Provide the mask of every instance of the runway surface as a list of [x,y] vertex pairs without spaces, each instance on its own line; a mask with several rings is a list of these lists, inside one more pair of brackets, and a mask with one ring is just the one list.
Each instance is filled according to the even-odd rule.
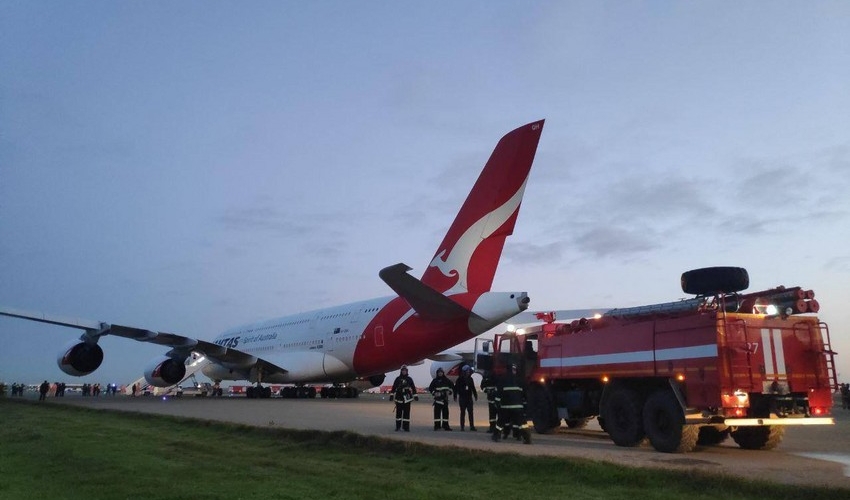
[[850,489],[850,411],[834,408],[835,426],[811,426],[787,429],[783,442],[777,449],[769,451],[752,451],[738,448],[731,439],[719,446],[706,447],[687,454],[667,454],[656,452],[648,445],[631,448],[616,447],[593,422],[583,431],[570,431],[563,427],[556,433],[548,435],[533,434],[533,445],[524,445],[512,439],[494,444],[487,433],[487,402],[477,402],[475,415],[478,432],[459,431],[457,404],[451,406],[450,421],[454,431],[433,431],[431,399],[428,395],[413,403],[411,432],[394,432],[394,405],[381,395],[365,394],[354,400],[297,400],[281,399],[249,400],[243,397],[162,399],[150,396],[133,398],[125,396],[90,398],[75,396],[48,400],[48,404],[59,403],[111,410],[171,415],[265,427],[355,432],[361,434],[445,446],[455,446],[494,452],[506,452],[545,457],[558,456],[610,462],[633,466],[699,470],[789,484],[835,486]]

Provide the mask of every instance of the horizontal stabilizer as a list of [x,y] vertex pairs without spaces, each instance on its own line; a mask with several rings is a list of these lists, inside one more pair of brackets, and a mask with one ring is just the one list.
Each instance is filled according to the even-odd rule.
[[[603,314],[613,308],[609,307],[603,307],[605,308],[563,310],[547,311],[543,314],[554,313],[554,319],[558,321],[563,321],[584,318],[591,318],[598,314]],[[510,318],[509,322],[514,325],[537,324],[544,322],[538,315],[542,313],[541,311],[524,311],[515,316]]]
[[405,264],[401,263],[382,269],[379,273],[380,278],[412,307],[421,318],[431,320],[448,320],[472,316],[473,313],[444,295],[431,288],[406,272],[412,269]]

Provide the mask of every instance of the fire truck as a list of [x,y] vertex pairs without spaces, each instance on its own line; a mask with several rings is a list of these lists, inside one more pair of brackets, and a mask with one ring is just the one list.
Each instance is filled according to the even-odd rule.
[[739,293],[750,285],[747,270],[737,267],[714,267],[691,270],[681,276],[682,290],[697,297],[667,303],[608,310],[604,315],[559,323],[552,313],[537,314],[543,324],[495,335],[494,339],[476,339],[473,365],[478,373],[500,376],[513,363],[526,382],[527,413],[538,433],[550,433],[564,421],[569,428],[581,428],[594,417],[617,446],[633,447],[647,439],[660,452],[689,452],[698,446],[718,444],[730,436],[743,449],[771,449],[779,444],[787,427],[801,425],[826,425],[834,423],[829,416],[837,377],[827,326],[816,317],[819,307],[812,290],[782,286],[752,293]]

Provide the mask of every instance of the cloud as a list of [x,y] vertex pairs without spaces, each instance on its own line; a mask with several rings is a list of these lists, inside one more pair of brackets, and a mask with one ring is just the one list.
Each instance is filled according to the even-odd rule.
[[510,243],[510,239],[505,247],[503,255],[505,260],[518,263],[524,265],[531,265],[544,266],[560,262],[563,256],[563,242],[553,242],[539,245],[527,242],[521,243]]
[[258,206],[237,208],[235,207],[227,208],[225,212],[217,218],[217,222],[227,231],[255,231],[278,236],[306,233],[310,231],[310,226],[291,214],[286,214],[273,205]]
[[658,248],[657,238],[652,237],[652,232],[625,229],[620,227],[608,226],[592,229],[576,236],[572,242],[578,250],[593,258],[620,256],[646,252]]

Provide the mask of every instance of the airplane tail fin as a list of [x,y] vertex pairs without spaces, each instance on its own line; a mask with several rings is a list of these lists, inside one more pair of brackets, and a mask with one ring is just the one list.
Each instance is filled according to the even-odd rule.
[[512,234],[527,180],[544,124],[544,119],[524,125],[510,132],[499,141],[423,276],[420,282],[447,295],[470,291],[485,292],[490,290],[506,237]]

